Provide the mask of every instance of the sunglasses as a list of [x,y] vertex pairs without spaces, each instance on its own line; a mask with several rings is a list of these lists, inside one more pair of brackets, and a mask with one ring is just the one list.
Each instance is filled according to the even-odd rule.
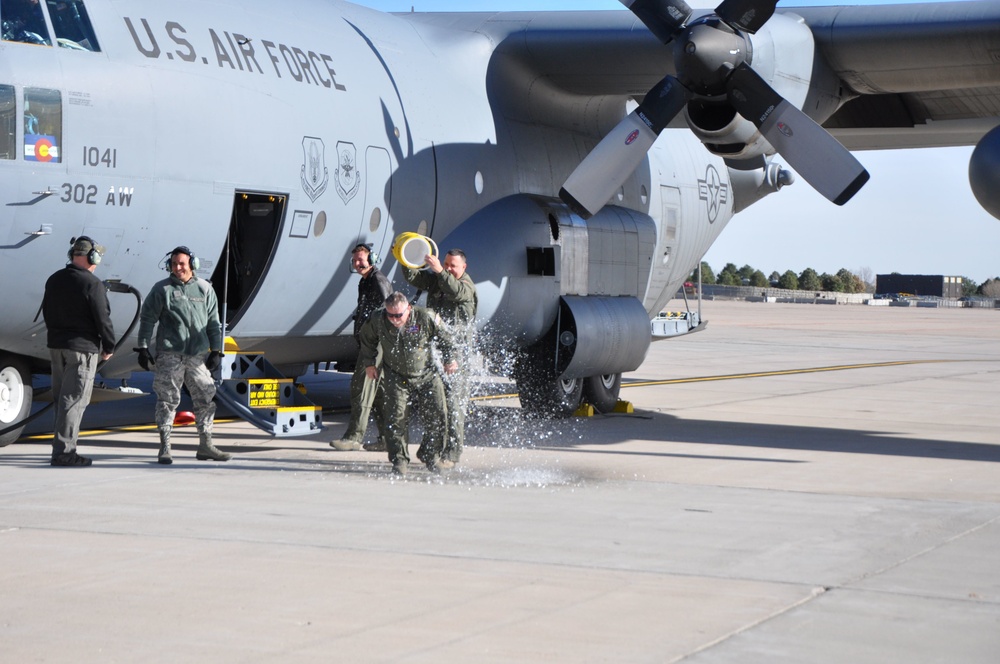
[[404,316],[406,312],[406,311],[399,313],[391,313],[387,311],[386,312],[386,316],[393,319],[398,319]]

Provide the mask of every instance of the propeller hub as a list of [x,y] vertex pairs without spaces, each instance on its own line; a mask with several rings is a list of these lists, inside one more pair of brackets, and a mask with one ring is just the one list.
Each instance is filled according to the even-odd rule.
[[[596,214],[640,164],[664,127],[686,106],[690,127],[742,140],[718,145],[714,151],[735,154],[753,147],[758,158],[768,147],[779,153],[799,175],[827,199],[841,206],[869,180],[869,174],[847,149],[802,110],[786,100],[751,67],[752,43],[746,35],[756,34],[773,16],[778,0],[723,0],[714,12],[686,23],[693,13],[685,0],[621,0],[661,41],[671,45],[677,77],[666,76],[620,124],[604,138],[571,175],[559,195],[573,208],[589,215]],[[773,177],[776,187],[788,181],[780,172]],[[704,111],[704,121],[695,122],[695,111]],[[749,167],[758,169],[763,161]]]
[[717,96],[725,93],[725,82],[731,71],[748,59],[748,43],[741,34],[736,32],[716,17],[708,17],[689,26],[680,38],[674,41],[674,56],[678,80],[693,93],[706,96]]

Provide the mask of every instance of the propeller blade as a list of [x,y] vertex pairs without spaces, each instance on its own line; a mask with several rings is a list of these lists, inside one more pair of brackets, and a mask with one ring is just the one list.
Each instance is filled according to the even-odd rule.
[[676,34],[684,25],[692,14],[692,10],[684,0],[619,0],[627,8],[659,39],[665,44],[671,41]]
[[724,22],[732,27],[748,33],[754,34],[770,19],[774,12],[778,0],[724,0],[714,11]]
[[639,118],[636,112],[632,112],[610,132],[601,141],[573,172],[559,192],[559,196],[576,213],[586,220],[598,212],[639,165],[658,136]]
[[559,195],[573,211],[586,219],[597,213],[632,174],[642,161],[664,127],[682,110],[690,95],[675,77],[668,75],[649,92],[638,107],[609,132],[568,178]]
[[744,63],[734,69],[727,82],[729,101],[742,116],[755,124],[767,140],[802,177],[823,196],[838,205],[843,205],[869,180],[869,174],[856,158],[822,127],[774,91],[754,70]]

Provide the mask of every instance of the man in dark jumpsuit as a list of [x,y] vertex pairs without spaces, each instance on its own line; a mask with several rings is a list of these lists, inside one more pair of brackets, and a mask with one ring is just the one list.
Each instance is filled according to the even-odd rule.
[[395,474],[404,475],[408,470],[409,456],[406,443],[407,409],[409,403],[416,405],[429,439],[424,462],[430,471],[440,472],[439,464],[447,423],[447,409],[442,379],[434,364],[432,349],[435,345],[443,358],[445,374],[452,374],[458,369],[449,335],[445,334],[440,316],[425,308],[410,305],[404,293],[395,292],[386,297],[384,310],[371,317],[360,330],[360,363],[364,366],[369,379],[377,380],[379,371],[376,361],[378,350],[382,351],[382,380],[385,392],[383,431],[386,438],[389,459]]
[[[381,403],[383,399],[381,384],[367,379],[365,368],[359,360],[355,367],[350,386],[351,414],[347,429],[341,439],[332,441],[330,445],[340,451],[360,450],[365,435],[371,410],[375,408],[375,419],[382,439],[382,422]],[[387,278],[378,269],[370,245],[359,244],[352,249],[352,269],[362,276],[358,286],[358,302],[354,318],[354,336],[360,347],[359,334],[363,325],[384,303],[385,299],[392,291],[392,287]]]
[[91,396],[98,360],[108,361],[114,351],[115,338],[105,286],[93,273],[106,250],[88,237],[83,236],[74,239],[68,254],[69,262],[66,267],[51,275],[46,283],[41,310],[46,324],[52,371],[52,390],[55,407],[55,420],[51,466],[83,467],[90,466],[92,459],[77,455],[77,440],[83,415]]
[[[420,271],[403,266],[403,273],[409,284],[427,292],[427,307],[439,314],[446,324],[462,370],[446,378],[445,387],[448,410],[448,424],[447,435],[440,465],[445,468],[453,467],[459,461],[464,445],[464,422],[471,394],[470,381],[468,373],[475,341],[475,318],[478,302],[475,284],[466,271],[467,263],[466,255],[459,249],[452,249],[445,256],[443,263],[434,255],[425,256],[426,270]],[[418,459],[424,452],[424,444],[418,452]]]

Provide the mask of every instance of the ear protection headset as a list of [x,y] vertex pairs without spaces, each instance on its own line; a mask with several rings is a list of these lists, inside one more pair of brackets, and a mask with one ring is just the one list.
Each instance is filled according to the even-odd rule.
[[68,257],[71,261],[73,256],[77,255],[81,256],[86,255],[89,265],[99,265],[101,261],[103,252],[103,247],[98,246],[95,241],[87,236],[81,236],[72,238],[70,242],[72,246],[68,252]]
[[184,254],[189,256],[189,261],[192,271],[197,271],[200,266],[200,262],[196,255],[186,246],[177,246],[166,255],[163,262],[163,268],[170,273],[171,269],[171,261],[174,256],[178,254]]
[[363,248],[367,249],[368,253],[367,262],[369,267],[376,266],[379,262],[380,258],[378,254],[374,249],[372,243],[360,243],[355,246],[351,253],[353,254],[356,250]]

